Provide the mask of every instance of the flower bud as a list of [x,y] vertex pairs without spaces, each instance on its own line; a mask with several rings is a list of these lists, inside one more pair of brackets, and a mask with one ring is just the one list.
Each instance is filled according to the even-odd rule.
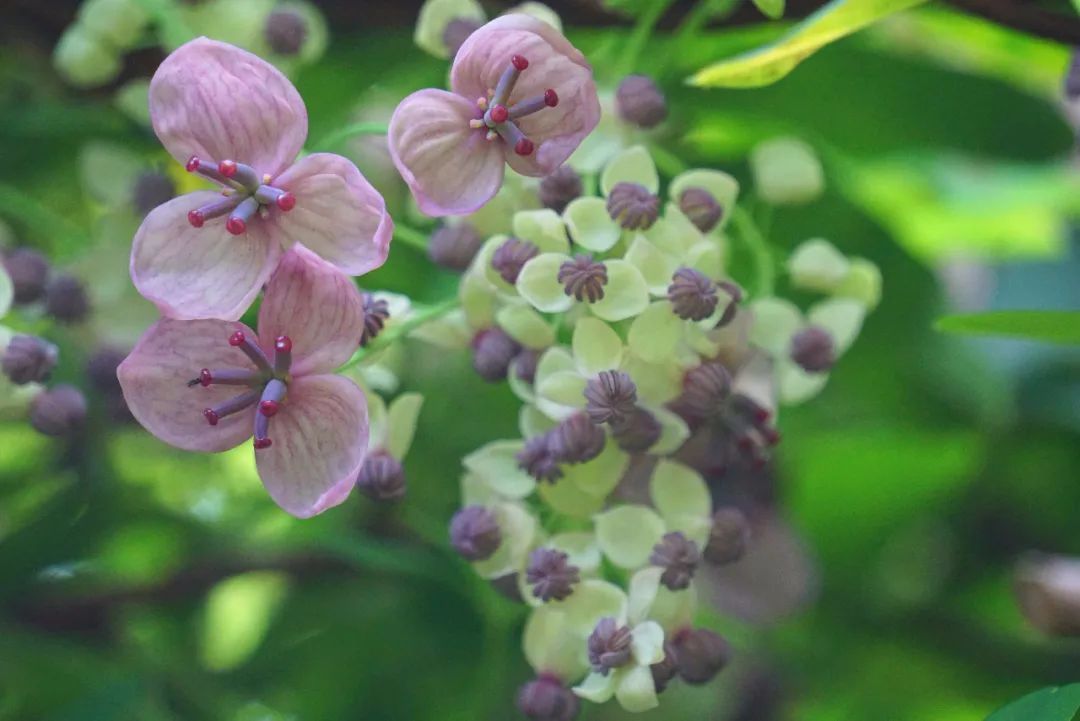
[[46,288],[45,310],[48,314],[61,323],[70,324],[79,323],[86,319],[90,311],[90,302],[82,281],[72,275],[59,275],[49,282]]
[[460,48],[471,34],[481,27],[482,23],[472,18],[454,18],[447,23],[442,35],[442,40],[450,58],[454,58]]
[[627,663],[631,656],[632,634],[631,629],[624,625],[619,625],[613,617],[604,617],[599,621],[587,640],[588,659],[593,671],[606,676],[612,669],[617,668]]
[[491,265],[499,274],[505,282],[511,285],[515,283],[525,263],[539,254],[539,248],[532,243],[511,237],[502,243],[495,251],[491,259]]
[[541,180],[538,193],[540,201],[545,207],[561,213],[571,201],[581,196],[583,192],[583,185],[581,176],[569,165],[563,165]]
[[96,87],[106,84],[117,77],[121,68],[121,58],[114,48],[93,35],[77,22],[65,30],[53,52],[53,64],[59,75],[70,84],[82,88]]
[[577,716],[580,706],[579,698],[557,678],[548,674],[541,674],[535,679],[523,685],[519,691],[517,698],[518,709],[532,721],[571,721]]
[[428,247],[428,255],[431,261],[445,268],[456,271],[463,271],[467,269],[481,246],[482,239],[473,226],[467,223],[461,223],[453,225],[444,225],[435,231],[431,236]]
[[86,0],[79,8],[79,23],[89,34],[117,50],[128,50],[138,43],[151,17],[138,0]]
[[551,447],[551,437],[549,433],[531,438],[526,442],[524,447],[516,456],[517,465],[537,481],[552,483],[563,477],[563,473],[559,465],[559,461]]
[[674,404],[675,408],[690,419],[708,419],[720,414],[731,393],[732,379],[726,368],[719,361],[712,361],[700,365],[686,372],[683,382],[683,391]]
[[650,564],[664,569],[660,581],[668,590],[677,591],[688,588],[701,557],[697,545],[680,532],[670,532],[665,534],[653,549],[649,559]]
[[296,56],[300,51],[308,35],[307,19],[295,10],[285,7],[281,7],[274,10],[267,16],[264,31],[264,37],[271,50],[278,55],[289,56]]
[[613,438],[622,450],[632,453],[646,452],[658,441],[662,433],[662,427],[653,414],[641,408],[636,408],[626,419],[612,425]]
[[1065,557],[1048,557],[1024,560],[1017,568],[1014,584],[1014,592],[1024,616],[1031,624],[1044,633],[1051,636],[1080,636],[1080,559]]
[[540,355],[540,352],[532,349],[524,349],[515,356],[514,363],[514,371],[517,378],[527,383],[532,384],[535,379],[535,375]]
[[828,371],[833,365],[836,359],[835,343],[830,333],[819,326],[808,326],[798,331],[792,338],[791,345],[791,357],[793,361],[808,373],[819,373]]
[[668,111],[665,98],[662,92],[652,79],[643,75],[629,75],[621,81],[616,91],[616,107],[619,117],[626,122],[644,129],[651,129],[667,119]]
[[702,188],[692,187],[684,190],[680,195],[678,201],[679,208],[696,227],[703,233],[707,233],[717,226],[724,214],[724,209],[710,192]]
[[482,331],[476,335],[473,341],[473,368],[485,380],[489,382],[497,382],[505,379],[511,362],[521,350],[521,346],[504,331],[497,327]]
[[687,629],[675,635],[672,645],[680,677],[689,684],[698,685],[710,682],[730,660],[731,651],[727,642],[717,634],[707,629]]
[[380,334],[390,316],[388,301],[382,298],[377,298],[371,293],[365,292],[363,295],[364,323],[359,345],[366,346]]
[[31,403],[29,420],[32,427],[44,435],[57,437],[70,434],[82,426],[87,413],[87,402],[81,391],[70,385],[59,385],[39,393]]
[[627,373],[615,370],[601,372],[587,382],[584,394],[586,401],[585,411],[591,421],[597,424],[607,423],[616,424],[628,418],[636,409],[637,398],[636,385]]
[[460,509],[452,518],[449,531],[451,544],[462,557],[470,561],[478,561],[488,559],[495,553],[502,541],[502,534],[496,518],[489,509],[475,505]]
[[12,282],[14,303],[25,304],[35,302],[44,296],[50,268],[48,260],[40,252],[22,247],[12,252],[3,259],[4,266]]
[[564,420],[550,432],[548,441],[550,449],[559,462],[573,464],[584,463],[597,457],[603,450],[606,440],[605,432],[590,421],[587,415],[579,413]]
[[750,526],[742,512],[735,508],[718,508],[713,517],[709,538],[703,553],[704,559],[711,564],[718,565],[732,563],[739,560],[745,553],[750,537]]
[[750,166],[758,194],[768,203],[775,205],[794,205],[808,203],[818,198],[824,192],[824,174],[819,160],[811,147],[802,141],[794,138],[777,138],[757,144],[750,156]]
[[372,500],[386,502],[399,500],[404,497],[407,487],[405,474],[401,462],[386,452],[376,452],[371,454],[366,458],[356,481],[358,489]]
[[673,649],[670,642],[665,642],[664,647],[665,656],[659,663],[650,665],[650,670],[652,674],[655,689],[658,694],[663,692],[671,681],[678,675],[678,670]]
[[684,267],[676,271],[668,288],[668,298],[676,315],[684,320],[699,321],[709,317],[715,310],[718,304],[717,286],[704,274],[694,268]]
[[652,226],[658,218],[660,207],[660,201],[659,197],[640,184],[629,182],[619,182],[608,192],[606,207],[611,218],[623,228],[629,230],[646,230]]
[[534,596],[545,603],[551,600],[561,601],[571,595],[574,585],[580,581],[579,568],[570,564],[566,553],[549,548],[537,548],[530,554],[526,572],[526,581],[533,586]]
[[132,191],[132,204],[139,217],[144,217],[157,207],[165,203],[175,197],[176,191],[175,185],[167,174],[157,171],[148,171],[140,174],[135,181]]
[[58,361],[58,350],[56,346],[38,337],[23,335],[16,335],[11,339],[3,353],[2,364],[3,373],[16,385],[46,381]]

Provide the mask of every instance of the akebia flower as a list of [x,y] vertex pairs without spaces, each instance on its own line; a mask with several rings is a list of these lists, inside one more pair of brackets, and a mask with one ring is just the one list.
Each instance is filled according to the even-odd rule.
[[269,282],[259,313],[257,333],[237,321],[162,319],[152,326],[117,370],[126,401],[134,417],[159,439],[185,450],[216,452],[233,448],[253,436],[257,469],[268,492],[281,507],[297,517],[308,517],[341,503],[348,495],[364,462],[370,433],[365,395],[353,381],[332,372],[352,355],[363,328],[363,306],[360,294],[350,278],[302,247],[287,252]]
[[424,213],[435,216],[471,213],[493,198],[502,183],[505,163],[524,176],[543,177],[557,170],[599,122],[600,108],[592,72],[583,55],[551,25],[522,13],[494,19],[471,34],[457,51],[451,73],[451,92],[434,89],[421,90],[405,98],[391,117],[388,136],[392,158]]
[[352,276],[366,273],[385,262],[393,228],[382,197],[346,158],[320,152],[294,162],[307,136],[307,116],[303,101],[288,79],[270,64],[241,49],[201,37],[186,44],[168,56],[155,73],[148,95],[153,128],[168,152],[188,169],[218,184],[221,189],[192,192],[164,203],[146,217],[134,238],[130,271],[136,288],[168,317],[237,319],[245,311],[274,270],[283,252],[298,242]]

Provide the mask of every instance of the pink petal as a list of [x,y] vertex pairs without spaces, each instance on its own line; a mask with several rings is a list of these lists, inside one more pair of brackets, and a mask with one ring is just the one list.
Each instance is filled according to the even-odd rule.
[[529,60],[529,65],[521,74],[510,98],[510,105],[525,99],[543,95],[546,89],[555,89],[559,99],[558,105],[518,119],[519,128],[535,143],[535,151],[530,156],[520,156],[504,145],[507,161],[515,171],[528,176],[545,176],[565,162],[582,141],[598,124],[601,111],[591,68],[582,54],[560,33],[547,23],[524,14],[510,14],[491,21],[473,33],[460,48],[453,64],[451,82],[454,92],[468,99],[486,95],[488,88],[494,88],[513,55],[518,54]]
[[261,173],[275,176],[296,158],[307,136],[307,112],[301,97],[288,79],[271,65],[257,56],[231,45],[199,37],[185,44],[170,54],[156,71],[149,88],[149,104],[152,123],[158,137],[171,155],[183,164],[193,155],[215,162],[228,159],[248,164]]
[[275,186],[291,192],[296,197],[296,205],[291,211],[277,213],[275,221],[285,237],[299,241],[350,275],[360,275],[380,267],[386,260],[393,231],[393,222],[386,211],[384,199],[364,177],[352,162],[337,154],[318,153],[306,157],[291,167],[275,180]]
[[234,447],[252,435],[254,409],[221,418],[216,426],[210,427],[202,414],[204,409],[217,405],[248,390],[241,386],[212,385],[188,387],[186,382],[198,377],[201,369],[255,369],[243,352],[227,343],[229,336],[238,329],[254,337],[254,333],[241,323],[212,320],[188,321],[161,319],[146,331],[130,354],[118,367],[117,373],[127,405],[139,423],[161,440],[184,450],[218,452]]
[[211,191],[199,191],[176,198],[156,208],[143,221],[134,238],[130,266],[132,281],[141,294],[156,304],[163,315],[179,319],[212,318],[235,320],[246,311],[273,270],[282,251],[270,224],[260,219],[252,219],[245,234],[234,236],[225,231],[225,218],[209,219],[202,228],[195,228],[188,223],[187,215],[190,210],[221,199],[221,195]]
[[389,123],[388,139],[390,151],[396,167],[411,189],[419,207],[426,215],[437,216],[470,213],[478,209],[494,196],[502,183],[504,164],[500,141],[486,141],[484,131],[470,128],[468,122],[478,116],[478,109],[472,101],[442,90],[426,89],[411,94],[398,105]]
[[271,447],[255,451],[258,471],[267,490],[278,505],[291,514],[301,518],[310,517],[343,502],[353,487],[366,454],[369,430],[365,395],[356,384],[342,376],[315,375],[296,378],[290,383],[287,397],[268,427]]
[[292,373],[300,375],[331,372],[350,358],[357,348],[363,330],[364,314],[362,297],[352,279],[302,246],[296,246],[284,255],[269,282],[259,313],[258,328],[261,341],[269,357],[273,357],[273,343],[278,336],[285,335],[292,341],[293,357]]

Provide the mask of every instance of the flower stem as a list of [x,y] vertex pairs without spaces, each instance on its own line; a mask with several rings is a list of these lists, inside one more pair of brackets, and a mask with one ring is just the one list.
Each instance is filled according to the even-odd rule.
[[652,0],[639,17],[627,40],[622,56],[618,78],[624,76],[635,70],[639,58],[655,26],[670,6],[674,0]]
[[756,274],[755,287],[750,296],[754,297],[764,297],[772,295],[774,291],[776,275],[776,268],[772,251],[766,239],[749,212],[740,206],[735,206],[732,215],[732,223],[738,231],[740,238],[750,252],[752,256]]
[[423,325],[442,316],[459,307],[460,303],[456,296],[445,300],[417,311],[400,324],[394,325],[379,335],[368,345],[357,350],[350,359],[336,371],[341,372],[347,370],[362,362],[366,357],[379,351],[406,337],[413,331]]
[[347,139],[362,135],[385,135],[389,129],[385,123],[373,122],[358,122],[346,126],[325,136],[318,142],[313,144],[312,148],[317,151],[330,151],[336,148]]
[[423,252],[426,253],[428,246],[428,236],[423,231],[395,222],[394,233],[394,239]]

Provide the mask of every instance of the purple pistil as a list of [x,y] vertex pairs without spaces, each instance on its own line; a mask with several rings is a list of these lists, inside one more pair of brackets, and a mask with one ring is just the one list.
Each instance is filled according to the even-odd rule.
[[189,211],[188,220],[193,227],[200,228],[209,220],[227,214],[226,229],[235,236],[246,232],[248,222],[257,214],[265,216],[265,209],[272,204],[285,213],[296,205],[295,195],[269,184],[270,176],[261,176],[251,166],[231,160],[224,160],[216,164],[194,156],[185,164],[188,172],[195,172],[222,185],[226,198]]
[[473,129],[486,129],[486,136],[489,141],[500,138],[514,149],[518,155],[526,156],[533,153],[535,145],[513,121],[540,111],[548,107],[558,106],[559,99],[555,90],[549,88],[541,95],[522,100],[508,107],[509,98],[521,73],[530,66],[526,57],[516,54],[511,57],[509,66],[502,74],[493,92],[487,97],[482,97],[477,100],[477,106],[482,112],[482,116],[469,122]]

